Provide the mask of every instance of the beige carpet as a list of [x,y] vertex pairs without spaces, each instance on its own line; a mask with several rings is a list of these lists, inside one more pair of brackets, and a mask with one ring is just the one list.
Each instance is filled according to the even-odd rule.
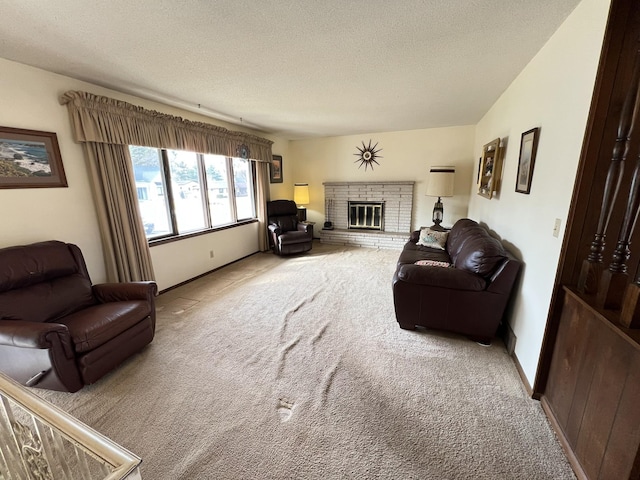
[[399,251],[317,246],[309,254],[281,259],[271,254],[257,254],[159,297],[157,335],[152,344],[113,373],[75,394],[35,391],[143,458],[142,473],[145,480],[180,479],[573,479],[571,470],[538,402],[527,397],[513,363],[499,341],[487,348],[458,336],[423,330],[411,333],[398,328],[393,312],[391,278]]

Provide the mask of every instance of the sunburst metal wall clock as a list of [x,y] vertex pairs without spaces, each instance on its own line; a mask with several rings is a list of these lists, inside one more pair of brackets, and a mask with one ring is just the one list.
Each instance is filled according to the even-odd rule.
[[365,172],[369,166],[373,169],[373,163],[380,165],[376,159],[379,158],[384,158],[378,154],[382,149],[380,148],[376,150],[378,143],[371,145],[372,141],[370,139],[368,146],[362,141],[362,148],[357,146],[358,153],[353,154],[359,157],[354,163],[360,162],[359,168],[365,165]]

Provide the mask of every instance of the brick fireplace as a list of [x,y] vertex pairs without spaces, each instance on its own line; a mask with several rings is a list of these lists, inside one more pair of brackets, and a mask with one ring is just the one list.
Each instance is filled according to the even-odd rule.
[[[333,222],[334,230],[320,230],[321,242],[327,244],[363,246],[377,248],[401,249],[408,239],[411,229],[414,181],[391,181],[389,182],[324,182],[326,213],[326,220]],[[368,213],[360,214],[360,219],[353,220],[353,205],[361,205],[359,212],[368,212],[366,205],[381,205],[380,209],[375,210],[371,217],[372,223],[378,226],[374,229],[366,223]],[[384,216],[376,220],[376,214],[381,214]],[[364,223],[361,229],[357,227]]]

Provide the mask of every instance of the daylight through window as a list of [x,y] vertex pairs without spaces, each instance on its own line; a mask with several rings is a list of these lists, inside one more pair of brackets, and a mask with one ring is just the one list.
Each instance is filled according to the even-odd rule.
[[147,238],[151,240],[187,234],[230,225],[255,218],[255,210],[253,172],[249,160],[209,154],[205,155],[193,152],[136,146],[129,146],[133,166],[139,207]]

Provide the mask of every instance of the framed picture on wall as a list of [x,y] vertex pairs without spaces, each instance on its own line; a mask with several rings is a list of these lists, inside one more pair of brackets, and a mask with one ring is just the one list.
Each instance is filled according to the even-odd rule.
[[521,141],[516,184],[515,191],[520,193],[529,194],[531,189],[532,176],[534,167],[540,128],[534,128],[522,134]]
[[273,155],[272,161],[270,164],[270,183],[283,183],[282,156],[278,155]]
[[67,183],[64,171],[58,143],[56,133],[12,128],[8,127],[0,127],[0,188],[66,187]]

